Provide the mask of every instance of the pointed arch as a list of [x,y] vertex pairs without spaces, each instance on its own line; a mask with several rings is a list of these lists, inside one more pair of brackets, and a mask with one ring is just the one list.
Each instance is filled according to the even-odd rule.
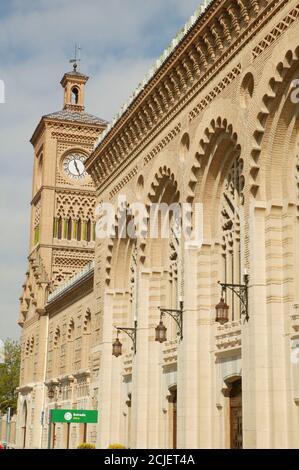
[[92,233],[92,224],[90,219],[88,219],[86,226],[86,241],[89,242],[91,241]]
[[79,90],[77,86],[73,86],[75,87],[72,87],[71,92],[71,103],[74,105],[78,105],[79,101]]
[[60,241],[62,239],[63,229],[63,223],[61,215],[58,219],[57,226],[57,237]]
[[[295,46],[294,50],[287,50],[283,59],[278,63],[272,76],[269,80],[267,93],[263,95],[261,105],[257,115],[257,125],[253,133],[254,143],[251,151],[250,172],[250,190],[252,195],[257,198],[262,199],[266,197],[266,176],[267,159],[273,155],[269,155],[268,143],[273,131],[273,125],[277,120],[278,112],[281,116],[280,124],[284,130],[289,126],[287,121],[289,113],[293,114],[291,110],[292,104],[290,97],[290,86],[294,73],[298,73],[299,61],[299,47]],[[282,140],[285,132],[281,131]]]
[[78,241],[80,242],[82,238],[82,222],[80,217],[77,222],[77,232],[76,236],[77,240]]
[[72,240],[72,228],[73,226],[72,219],[70,216],[67,221],[67,240]]

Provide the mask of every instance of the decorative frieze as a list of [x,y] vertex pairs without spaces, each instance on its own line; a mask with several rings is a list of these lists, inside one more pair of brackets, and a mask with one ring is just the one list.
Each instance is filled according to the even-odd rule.
[[180,133],[181,129],[181,124],[179,123],[149,152],[146,156],[143,161],[143,166],[147,166],[148,163],[162,150]]
[[90,136],[90,129],[89,132],[85,134],[87,135],[72,134],[66,131],[68,130],[67,128],[65,133],[59,132],[52,132],[51,134],[52,138],[73,144],[75,143],[78,144],[87,144],[91,146],[93,146],[95,142],[97,137],[97,133],[95,131],[94,136]]
[[66,282],[83,269],[93,260],[94,255],[93,250],[77,250],[67,249],[54,249],[53,253],[52,283],[54,288],[58,287],[61,283]]
[[177,363],[178,347],[178,340],[173,340],[175,341],[169,341],[165,343],[163,350],[163,367],[173,365]]
[[133,177],[137,175],[138,171],[138,167],[136,165],[110,192],[109,195],[109,199],[112,199]]
[[261,54],[275,41],[298,19],[299,15],[299,3],[295,8],[290,11],[288,15],[271,30],[271,32],[266,35],[263,40],[259,42],[259,43],[252,51],[253,60],[255,59]]
[[56,191],[55,212],[55,217],[67,218],[71,217],[75,219],[81,218],[83,220],[90,220],[95,223],[94,215],[95,207],[95,198],[93,194],[89,194],[71,191],[70,192],[60,191]]
[[231,72],[230,72],[214,87],[210,93],[205,96],[196,107],[195,106],[189,114],[189,121],[193,121],[200,113],[202,111],[232,82],[236,77],[240,75],[242,69],[240,64],[233,68]]
[[[156,74],[154,79],[142,90],[138,92],[130,105],[118,119],[114,120],[107,132],[102,137],[98,147],[87,161],[87,167],[95,182],[99,186],[107,182],[108,177],[120,169],[121,163],[126,160],[135,158],[153,135],[161,130],[188,101],[204,87],[214,74],[219,73],[220,68],[231,59],[236,52],[236,48],[241,46],[242,40],[247,40],[250,33],[252,36],[261,23],[267,21],[267,15],[273,15],[273,10],[279,8],[277,0],[265,3],[261,1],[242,0],[237,2],[227,2],[223,9],[219,7],[222,2],[214,2],[210,12],[199,18],[187,35],[188,41],[182,40],[175,52],[166,60]],[[136,131],[132,125],[138,117],[142,133]],[[115,141],[121,142],[121,148],[115,156]],[[257,11],[260,15],[257,19]]]
[[124,376],[128,376],[132,374],[133,359],[133,355],[131,352],[130,354],[126,354],[124,358],[123,365],[123,374]]
[[216,355],[228,351],[230,351],[241,348],[241,320],[229,322],[224,325],[218,327],[215,335],[216,349]]

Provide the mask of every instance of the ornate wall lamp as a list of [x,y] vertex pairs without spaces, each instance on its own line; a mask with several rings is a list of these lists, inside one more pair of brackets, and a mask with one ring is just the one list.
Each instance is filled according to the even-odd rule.
[[54,400],[53,399],[55,395],[55,387],[52,385],[50,385],[48,389],[48,397],[50,400]]
[[47,386],[48,390],[47,395],[49,399],[49,400],[53,400],[55,396],[56,390],[56,388],[58,384],[58,382],[54,381],[52,381],[47,384]]
[[155,341],[160,342],[158,343],[163,343],[168,340],[167,339],[167,329],[164,324],[163,321],[163,317],[167,314],[171,316],[175,321],[178,327],[178,335],[182,341],[183,337],[183,309],[184,305],[182,299],[179,300],[180,308],[178,309],[169,309],[161,308],[159,307],[161,313],[160,316],[160,322],[158,326],[156,327],[155,332]]
[[216,306],[216,322],[223,324],[227,323],[229,320],[228,314],[229,308],[224,299],[224,295],[227,289],[229,289],[233,292],[239,297],[241,306],[241,316],[243,315],[245,317],[245,321],[249,322],[248,303],[248,288],[249,278],[248,274],[244,274],[244,284],[231,284],[218,282],[222,288],[222,293],[220,302]]
[[115,341],[112,346],[112,355],[116,357],[116,358],[122,355],[122,344],[119,339],[119,332],[123,331],[127,334],[132,341],[133,343],[133,348],[134,354],[136,354],[136,350],[137,332],[137,321],[135,320],[134,324],[134,328],[115,327],[117,330],[117,337]]

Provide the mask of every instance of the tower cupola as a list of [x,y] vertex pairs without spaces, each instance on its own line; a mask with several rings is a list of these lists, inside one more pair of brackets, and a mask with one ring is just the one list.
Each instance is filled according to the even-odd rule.
[[75,63],[73,71],[65,73],[60,83],[64,89],[64,109],[69,109],[75,111],[84,111],[84,103],[85,85],[88,81],[89,77],[77,71],[77,63]]
[[84,111],[84,99],[85,85],[89,78],[88,76],[81,73],[77,71],[78,66],[78,62],[80,62],[80,58],[77,58],[77,45],[76,50],[75,59],[69,60],[73,65],[73,71],[65,73],[60,83],[64,89],[64,104],[63,109],[68,109],[74,111]]

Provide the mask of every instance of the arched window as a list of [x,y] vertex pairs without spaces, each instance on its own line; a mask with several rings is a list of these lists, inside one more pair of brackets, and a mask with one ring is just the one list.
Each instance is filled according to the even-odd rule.
[[89,219],[87,223],[86,232],[86,238],[87,242],[90,242],[91,240],[91,233],[92,225],[90,219]]
[[242,411],[242,382],[241,378],[229,384],[230,408],[230,433],[231,449],[243,449],[243,434]]
[[73,105],[77,105],[79,100],[79,91],[77,87],[73,87],[71,93],[72,91],[71,97],[71,101]]
[[58,218],[57,227],[57,237],[58,239],[62,239],[62,218],[60,217]]
[[170,448],[176,449],[177,447],[177,388],[175,384],[174,386],[170,387],[169,392],[168,398],[169,404],[169,426]]
[[81,219],[80,218],[79,220],[78,218],[77,227],[77,241],[81,241],[82,224]]
[[[242,234],[241,213],[243,202],[243,196],[244,180],[242,175],[243,165],[243,161],[238,156],[234,161],[227,175],[223,189],[221,214],[222,218],[222,248],[223,270],[223,277],[226,283],[235,283],[240,284],[242,280],[241,277],[241,252]],[[230,310],[231,320],[236,320],[240,318],[240,304],[239,299],[234,293],[230,291],[226,293],[226,302],[231,306]]]
[[70,217],[67,222],[67,240],[71,240],[72,238],[72,220]]

